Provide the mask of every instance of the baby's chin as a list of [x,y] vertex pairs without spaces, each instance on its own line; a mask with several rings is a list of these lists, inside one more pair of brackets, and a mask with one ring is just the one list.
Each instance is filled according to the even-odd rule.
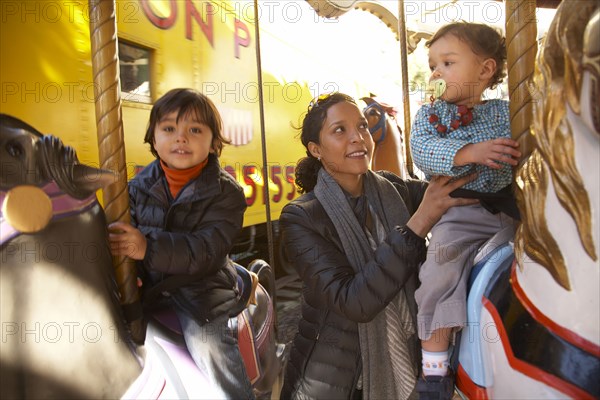
[[439,98],[439,99],[450,103],[454,102],[455,98],[454,98],[451,96],[449,96],[444,93]]
[[455,104],[462,104],[466,102],[466,100],[456,96],[446,95],[448,94],[443,94],[439,99],[444,101],[448,103]]

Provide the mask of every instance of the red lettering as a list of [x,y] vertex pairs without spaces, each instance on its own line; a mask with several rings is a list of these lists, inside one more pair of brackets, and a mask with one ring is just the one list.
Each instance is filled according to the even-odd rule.
[[253,178],[257,176],[257,169],[252,165],[243,165],[243,178],[246,185],[250,186],[252,190],[250,195],[246,197],[247,206],[251,206],[255,203],[257,193],[256,192],[256,184]]
[[[247,48],[250,44],[250,33],[245,23],[236,18],[234,24],[235,28],[234,33],[234,53],[236,58],[240,59],[240,45]],[[240,31],[244,31],[244,36],[240,36]]]
[[161,17],[156,15],[152,9],[150,5],[150,1],[146,0],[140,0],[141,5],[144,12],[146,16],[151,23],[158,28],[163,29],[167,29],[171,28],[174,24],[176,20],[177,14],[177,7],[176,0],[169,0],[171,13],[168,17]]
[[201,14],[191,0],[186,0],[186,38],[193,41],[192,18],[197,22],[208,41],[211,45],[211,47],[214,47],[213,42],[213,24],[214,6],[209,2],[203,2],[203,6],[205,6],[206,21],[203,19]]
[[294,198],[295,194],[295,188],[296,190],[294,175],[295,177],[295,166],[286,166],[285,171],[285,177],[287,182],[291,184],[291,191],[286,195],[287,200],[291,200]]
[[271,165],[271,175],[270,177],[273,182],[277,187],[278,188],[277,193],[273,194],[272,198],[273,202],[277,202],[276,203],[280,201],[282,197],[283,189],[282,180],[281,182],[280,176],[282,172],[281,166],[277,165],[273,165],[272,167]]

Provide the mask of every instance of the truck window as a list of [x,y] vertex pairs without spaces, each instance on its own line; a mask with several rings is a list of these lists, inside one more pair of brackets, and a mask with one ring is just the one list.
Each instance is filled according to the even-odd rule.
[[150,64],[151,50],[143,47],[119,40],[118,51],[119,49],[119,61],[122,98],[126,101],[136,102],[150,104],[152,101],[152,97],[150,79]]

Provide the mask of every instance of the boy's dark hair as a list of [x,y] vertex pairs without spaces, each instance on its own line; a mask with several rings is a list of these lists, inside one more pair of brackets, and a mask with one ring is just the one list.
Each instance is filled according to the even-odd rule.
[[307,157],[302,158],[298,163],[295,170],[295,181],[300,193],[306,193],[313,190],[317,182],[318,173],[322,165],[320,161],[312,155],[308,149],[308,143],[311,142],[318,144],[320,143],[320,132],[327,115],[328,109],[334,105],[343,102],[356,103],[352,97],[342,93],[334,92],[334,93],[322,95],[312,100],[302,123],[300,139],[306,150]]
[[156,101],[151,111],[148,125],[144,139],[144,143],[149,143],[151,152],[156,158],[160,158],[154,147],[154,141],[155,129],[158,123],[167,115],[173,112],[177,111],[177,121],[182,117],[190,114],[194,115],[211,129],[213,136],[211,147],[217,156],[220,156],[223,146],[231,142],[222,135],[223,125],[221,117],[214,103],[205,95],[193,89],[181,88],[177,88],[169,91]]
[[460,40],[466,42],[474,53],[485,58],[493,58],[496,62],[496,70],[488,85],[489,89],[494,89],[497,85],[501,83],[506,75],[505,71],[507,54],[505,39],[499,31],[485,24],[471,23],[462,21],[449,24],[444,26],[437,31],[430,40],[425,43],[426,47],[428,48],[439,39],[448,34],[452,34]]

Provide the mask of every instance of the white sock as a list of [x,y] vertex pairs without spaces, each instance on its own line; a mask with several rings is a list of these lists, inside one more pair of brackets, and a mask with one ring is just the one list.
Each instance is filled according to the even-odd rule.
[[422,367],[424,376],[430,375],[434,375],[443,376],[447,375],[448,371],[449,364],[448,359],[448,351],[438,352],[429,352],[422,349]]

